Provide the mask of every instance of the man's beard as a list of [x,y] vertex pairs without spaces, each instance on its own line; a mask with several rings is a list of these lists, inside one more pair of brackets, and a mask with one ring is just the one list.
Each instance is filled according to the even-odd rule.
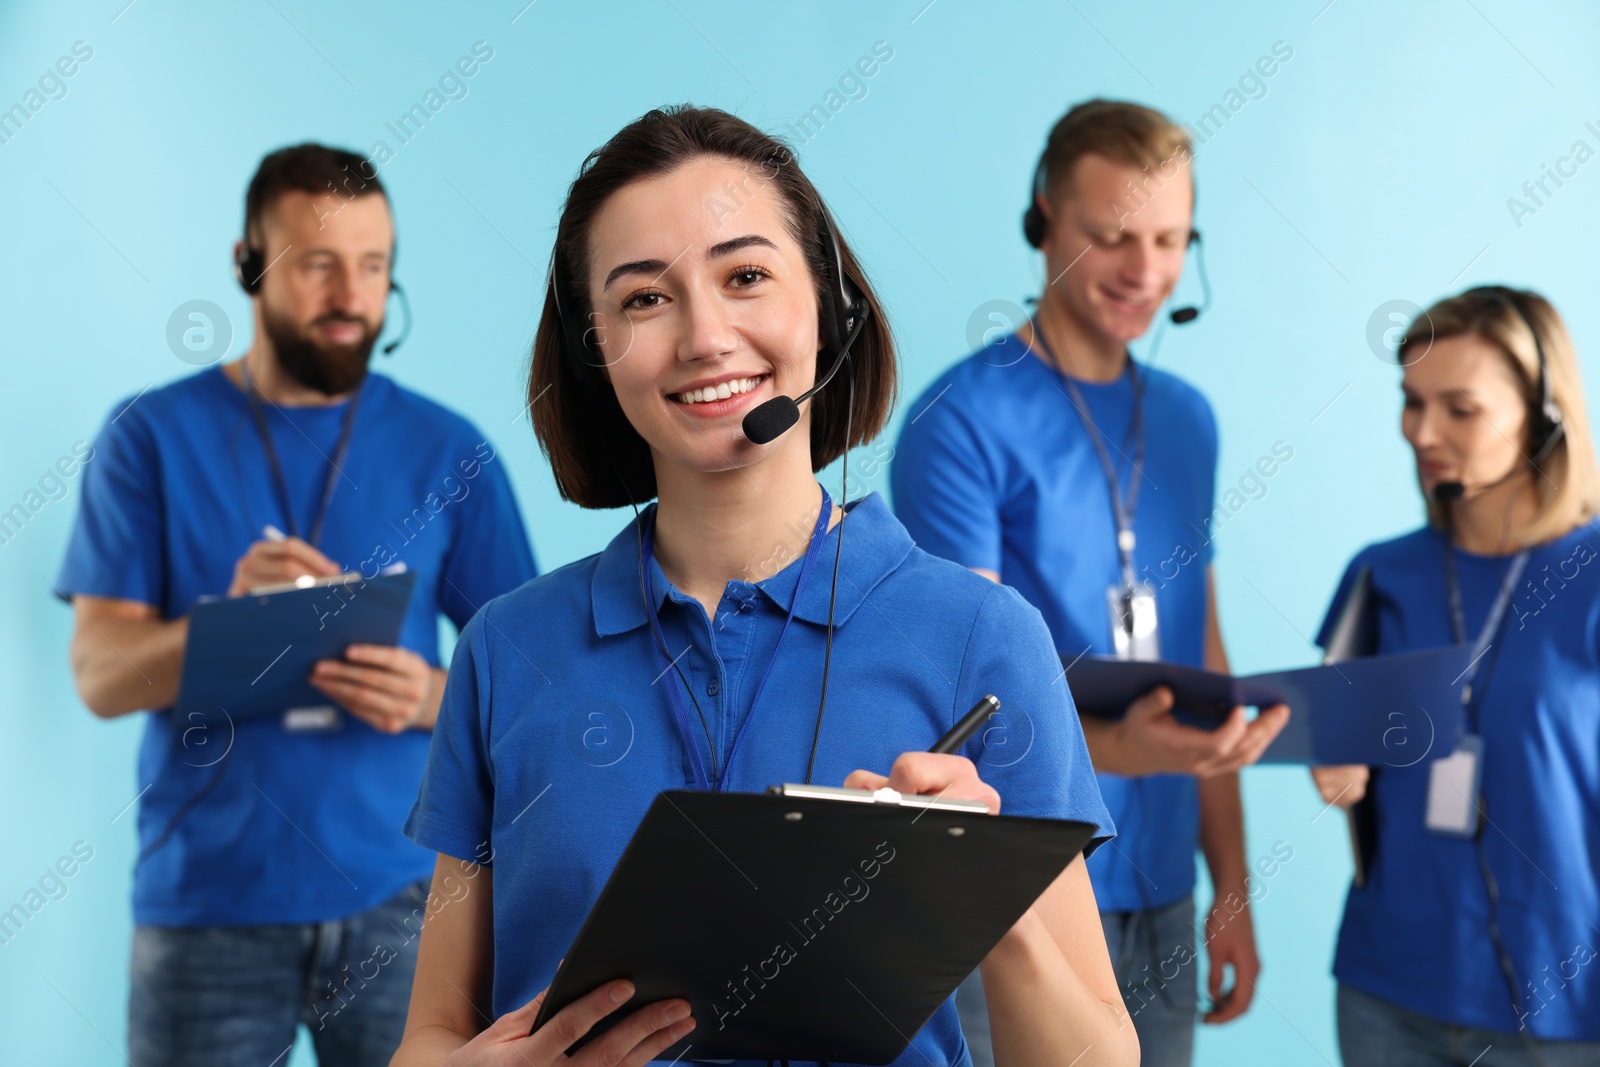
[[324,345],[297,329],[292,322],[263,307],[262,322],[264,330],[273,347],[277,361],[286,374],[301,385],[328,396],[345,394],[357,388],[366,376],[371,353],[381,330],[381,322],[376,329],[363,319],[331,313],[311,322],[308,330],[326,322],[349,322],[359,324],[363,330],[362,338],[351,344]]

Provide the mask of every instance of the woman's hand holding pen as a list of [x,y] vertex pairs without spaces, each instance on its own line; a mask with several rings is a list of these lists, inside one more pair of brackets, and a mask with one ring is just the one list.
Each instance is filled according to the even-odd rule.
[[1000,701],[992,695],[985,695],[926,752],[904,752],[895,762],[888,777],[866,770],[856,770],[847,777],[844,787],[874,790],[887,787],[904,794],[931,795],[941,799],[975,800],[984,803],[990,814],[999,814],[1001,803],[998,792],[982,781],[973,762],[956,754],[1000,708]]
[[557,1012],[538,1030],[530,1033],[548,990],[542,991],[529,1003],[495,1020],[490,1026],[444,1060],[446,1067],[553,1067],[558,1064],[585,1067],[641,1067],[690,1032],[696,1024],[687,1001],[678,998],[642,1006],[570,1058],[565,1052],[601,1020],[624,1005],[634,995],[634,986],[625,980],[606,984]]
[[955,755],[921,752],[906,752],[897,758],[888,776],[861,769],[853,771],[844,781],[844,787],[874,790],[886,787],[905,794],[934,796],[943,799],[975,800],[984,803],[992,814],[1000,813],[1001,799],[997,791],[980,778],[975,764],[968,758]]

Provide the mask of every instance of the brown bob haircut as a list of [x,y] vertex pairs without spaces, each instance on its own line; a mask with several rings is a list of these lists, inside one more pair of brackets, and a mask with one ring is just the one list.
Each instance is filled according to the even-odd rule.
[[[803,250],[820,300],[830,267],[820,228],[822,200],[786,144],[723,110],[685,105],[653,110],[626,126],[587,157],[571,185],[559,221],[552,262],[552,277],[563,284],[562,305],[581,324],[591,323],[589,234],[595,217],[614,193],[632,182],[664,175],[693,160],[715,156],[743,166],[779,198],[790,235]],[[531,356],[527,400],[536,437],[551,465],[561,497],[587,508],[610,508],[643,503],[657,495],[651,450],[625,416],[609,383],[586,381],[564,352],[565,337],[551,287],[547,288]],[[897,374],[892,335],[876,297],[844,237],[836,231],[845,275],[872,310],[839,378],[811,399],[810,438],[813,471],[822,469],[850,448],[879,435],[896,402]],[[846,441],[846,407],[852,386],[842,376],[852,377],[854,396]],[[819,354],[819,373],[837,353],[825,348]]]

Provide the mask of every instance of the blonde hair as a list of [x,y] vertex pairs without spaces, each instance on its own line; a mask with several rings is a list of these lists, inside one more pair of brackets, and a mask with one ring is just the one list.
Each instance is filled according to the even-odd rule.
[[[1165,164],[1188,164],[1194,152],[1188,132],[1159,111],[1130,102],[1093,99],[1072,107],[1053,127],[1041,160],[1044,173],[1043,192],[1070,191],[1073,165],[1086,154],[1097,154],[1121,165],[1166,170]],[[1172,178],[1173,173],[1160,173],[1162,179]]]
[[[1535,519],[1519,533],[1522,545],[1534,545],[1558,538],[1600,513],[1600,474],[1591,439],[1576,350],[1560,314],[1546,298],[1532,291],[1496,287],[1491,292],[1479,287],[1439,301],[1411,323],[1398,348],[1401,365],[1424,357],[1432,342],[1458,336],[1475,336],[1495,346],[1506,358],[1521,387],[1526,412],[1525,431],[1541,417],[1542,401],[1538,347],[1542,346],[1552,402],[1559,411],[1564,432],[1537,466],[1533,485],[1539,502]],[[1448,522],[1447,508],[1424,493],[1429,523],[1442,529]],[[1518,448],[1527,455],[1527,436]],[[1529,325],[1538,330],[1538,346]]]

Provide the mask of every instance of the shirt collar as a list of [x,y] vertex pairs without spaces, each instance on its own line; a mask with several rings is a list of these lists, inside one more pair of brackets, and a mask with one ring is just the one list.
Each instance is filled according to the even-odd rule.
[[[904,561],[913,547],[912,539],[876,491],[846,507],[846,517],[829,532],[820,548],[794,611],[797,618],[826,627],[828,620],[834,557],[840,532],[848,521],[849,541],[840,558],[837,599],[834,609],[834,626],[843,626],[872,590]],[[590,588],[595,631],[600,637],[618,634],[646,625],[648,621],[639,586],[639,535],[634,523],[628,524],[600,554]],[[789,611],[803,560],[799,554],[788,566],[756,585],[781,611]],[[658,566],[652,566],[652,597],[658,610],[671,588]],[[652,512],[647,508],[643,521],[648,522]]]
[[[626,632],[646,624],[648,620],[640,594],[639,566],[641,533],[653,517],[655,505],[651,503],[638,519],[624,527],[600,554],[591,585],[591,594],[595,631],[600,636],[609,636]],[[666,591],[661,583],[653,583],[652,593],[658,611]],[[659,574],[659,566],[651,568]]]

